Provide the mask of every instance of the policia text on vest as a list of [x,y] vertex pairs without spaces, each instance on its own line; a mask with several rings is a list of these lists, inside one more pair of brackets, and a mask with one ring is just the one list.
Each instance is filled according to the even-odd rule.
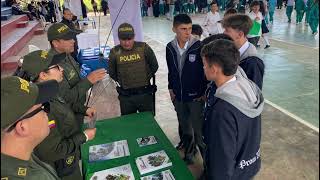
[[117,92],[119,93],[120,107],[122,115],[146,111],[154,111],[153,105],[154,101],[153,95],[155,94],[156,88],[155,84],[151,85],[150,80],[154,75],[158,68],[158,63],[155,55],[153,51],[150,46],[143,42],[134,42],[133,46],[131,50],[126,50],[120,45],[115,46],[111,51],[109,57],[109,65],[108,70],[110,77],[118,83]]

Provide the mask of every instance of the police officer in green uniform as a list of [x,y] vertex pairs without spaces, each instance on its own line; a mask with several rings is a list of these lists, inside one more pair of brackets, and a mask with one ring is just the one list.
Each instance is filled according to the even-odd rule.
[[72,109],[75,113],[79,128],[82,128],[84,115],[93,113],[84,105],[86,100],[86,94],[89,89],[96,83],[101,80],[106,76],[106,70],[102,68],[92,72],[85,78],[80,78],[80,68],[78,63],[74,60],[70,54],[74,51],[74,39],[77,33],[73,31],[66,25],[62,23],[54,23],[48,30],[47,36],[51,46],[50,53],[54,54],[67,53],[67,55],[60,64],[63,68],[64,79],[60,84],[59,94],[66,102],[71,104]]
[[155,85],[150,85],[150,80],[154,75],[158,69],[158,63],[155,55],[151,47],[144,42],[136,42],[134,39],[135,35],[133,27],[129,23],[124,23],[119,26],[118,31],[118,35],[120,44],[111,49],[109,56],[109,61],[108,72],[111,78],[117,82],[118,84],[117,90],[119,95],[121,114],[124,115],[132,113],[147,111],[153,111],[153,99],[152,94],[155,93],[156,89]]
[[12,76],[1,79],[1,180],[15,180],[19,179],[34,180],[55,180],[59,178],[54,170],[48,165],[40,160],[32,153],[34,149],[49,133],[48,118],[47,114],[49,111],[49,104],[47,102],[58,93],[58,82],[53,80],[42,83],[34,84],[15,76]]
[[[83,132],[76,128],[77,124],[74,113],[62,97],[58,95],[50,100],[50,112],[48,115],[50,124],[57,127],[52,129],[51,130],[49,136],[44,139],[34,150],[35,154],[39,157],[39,159],[51,165],[56,171],[59,177],[64,180],[71,179],[69,180],[82,179],[79,165],[80,151],[80,145],[91,139],[95,136],[96,129],[87,129]],[[65,53],[53,55],[47,51],[39,50],[28,54],[23,58],[22,71],[24,71],[24,79],[34,82],[44,82],[50,80],[55,80],[60,83],[63,79],[63,68],[57,64],[67,55]]]

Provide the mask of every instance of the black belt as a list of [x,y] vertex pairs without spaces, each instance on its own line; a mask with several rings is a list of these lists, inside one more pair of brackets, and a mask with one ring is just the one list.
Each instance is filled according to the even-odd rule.
[[147,85],[149,86],[145,86],[136,88],[124,89],[120,87],[116,87],[117,92],[121,95],[127,96],[134,95],[144,94],[149,93],[153,93],[157,91],[157,86],[155,85]]

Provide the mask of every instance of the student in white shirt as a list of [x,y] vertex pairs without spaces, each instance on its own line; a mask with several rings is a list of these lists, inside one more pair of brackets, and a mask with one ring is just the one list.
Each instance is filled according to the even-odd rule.
[[211,9],[211,11],[207,13],[205,20],[202,25],[204,30],[204,36],[206,37],[214,34],[218,34],[219,32],[219,30],[218,23],[221,19],[220,15],[218,11],[219,10],[218,5],[216,1],[212,1],[210,5]]
[[261,25],[262,23],[263,18],[262,13],[258,10],[260,10],[260,3],[257,1],[253,1],[250,5],[250,9],[251,9],[250,13],[247,15],[253,20],[251,21],[255,21],[260,24],[260,29],[258,33],[256,34],[248,34],[248,41],[253,44],[253,45],[257,47],[258,42],[262,33]]

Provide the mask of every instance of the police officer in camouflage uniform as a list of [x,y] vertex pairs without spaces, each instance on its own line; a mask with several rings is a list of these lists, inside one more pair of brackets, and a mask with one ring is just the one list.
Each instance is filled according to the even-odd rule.
[[[79,165],[80,151],[80,145],[91,139],[95,136],[96,129],[87,129],[83,132],[76,128],[77,124],[74,113],[62,97],[58,95],[50,101],[50,112],[48,115],[50,122],[55,123],[55,128],[51,129],[49,136],[44,139],[34,150],[35,154],[39,157],[39,159],[51,165],[56,170],[59,177],[64,180],[82,179]],[[53,55],[47,51],[40,50],[27,54],[29,55],[24,56],[24,60],[22,66],[22,70],[25,73],[24,78],[35,82],[43,82],[51,79],[56,80],[60,83],[63,79],[63,68],[57,64],[67,55],[65,53]]]
[[51,26],[48,30],[47,36],[51,46],[50,53],[55,54],[63,53],[67,53],[66,59],[65,57],[60,64],[64,70],[64,78],[60,85],[59,94],[66,102],[71,104],[72,109],[75,113],[78,124],[78,129],[82,128],[84,115],[88,115],[93,114],[92,109],[85,106],[86,96],[87,91],[96,83],[101,80],[106,76],[106,70],[102,68],[103,69],[98,69],[90,73],[87,77],[82,79],[80,76],[80,66],[73,58],[70,54],[74,51],[74,39],[77,33],[73,31],[66,25],[62,23],[56,23]]
[[151,47],[144,42],[138,42],[134,41],[135,34],[132,26],[128,23],[124,23],[119,26],[118,31],[118,36],[120,41],[120,45],[118,45],[111,49],[109,57],[109,65],[108,70],[110,77],[118,83],[117,92],[118,90],[119,95],[121,114],[124,115],[138,112],[149,111],[153,111],[153,99],[152,94],[155,93],[156,89],[155,85],[150,85],[150,80],[156,72],[159,66],[155,55]]
[[18,179],[33,180],[54,180],[59,179],[54,170],[48,165],[40,160],[32,153],[34,148],[49,134],[48,119],[47,113],[49,112],[49,104],[45,102],[56,95],[58,91],[58,83],[53,80],[38,84],[30,83],[25,80],[15,76],[12,76],[1,79],[1,163],[1,180],[14,180]]

